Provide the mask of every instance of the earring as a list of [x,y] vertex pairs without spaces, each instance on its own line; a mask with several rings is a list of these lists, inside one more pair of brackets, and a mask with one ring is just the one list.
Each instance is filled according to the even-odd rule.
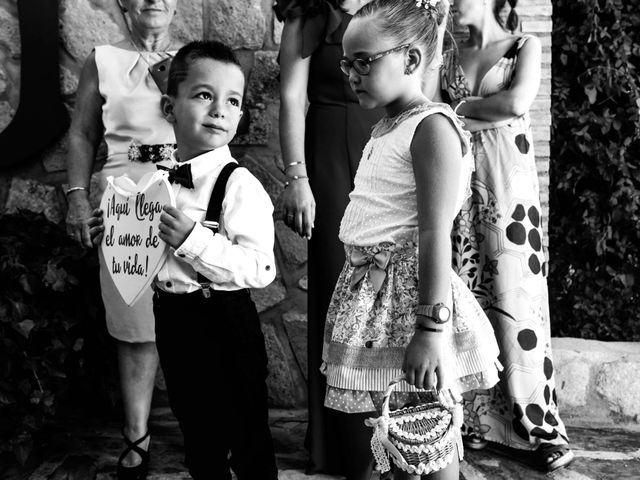
[[408,66],[406,66],[404,70],[404,74],[406,75],[410,75],[412,72],[411,68]]

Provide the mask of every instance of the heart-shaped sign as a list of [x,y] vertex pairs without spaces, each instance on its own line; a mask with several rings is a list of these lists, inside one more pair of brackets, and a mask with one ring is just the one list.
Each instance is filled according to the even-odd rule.
[[164,205],[175,206],[175,199],[171,185],[168,181],[166,172],[158,171],[149,173],[142,177],[137,185],[128,177],[107,177],[107,185],[100,204],[103,215],[105,231],[101,247],[108,270],[122,298],[127,305],[132,305],[149,286],[164,263],[170,246],[158,237],[160,217]]

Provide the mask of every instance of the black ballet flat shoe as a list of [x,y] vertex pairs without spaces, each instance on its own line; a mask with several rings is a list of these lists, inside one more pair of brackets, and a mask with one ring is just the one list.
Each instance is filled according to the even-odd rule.
[[[145,435],[132,443],[123,432],[123,438],[126,445],[119,458],[117,466],[117,480],[143,480],[147,479],[150,456],[149,451],[150,443],[147,452],[138,446],[150,436],[148,430]],[[124,466],[122,462],[132,450],[141,457],[141,462],[134,466]]]

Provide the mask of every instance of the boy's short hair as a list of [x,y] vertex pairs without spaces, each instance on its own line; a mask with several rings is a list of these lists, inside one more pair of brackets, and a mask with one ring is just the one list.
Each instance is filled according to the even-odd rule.
[[237,65],[242,72],[242,67],[238,59],[235,54],[229,46],[221,42],[208,40],[210,41],[192,41],[180,48],[171,62],[168,78],[167,87],[167,94],[175,97],[177,95],[179,84],[187,77],[190,65],[200,59],[210,59],[225,63]]

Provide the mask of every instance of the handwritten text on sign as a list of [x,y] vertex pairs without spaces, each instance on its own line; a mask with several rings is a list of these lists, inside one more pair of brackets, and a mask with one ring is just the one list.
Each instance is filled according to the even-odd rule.
[[150,284],[165,260],[168,247],[158,236],[159,219],[164,205],[175,205],[172,189],[163,171],[145,175],[136,186],[128,177],[120,177],[114,180],[110,178],[101,202],[105,229],[105,235],[101,246],[108,270],[123,300],[129,305],[133,304]]

